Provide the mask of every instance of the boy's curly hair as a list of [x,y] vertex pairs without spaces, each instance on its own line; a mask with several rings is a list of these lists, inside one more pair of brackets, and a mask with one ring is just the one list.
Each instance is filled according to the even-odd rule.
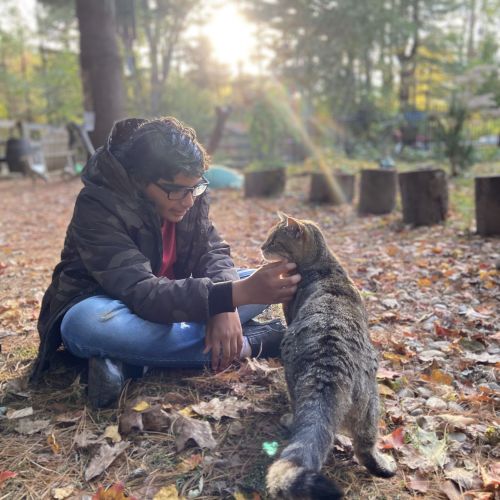
[[190,177],[201,177],[208,167],[209,158],[203,146],[198,142],[195,131],[174,117],[167,116],[150,120],[143,123],[135,130],[127,141],[111,146],[110,151],[135,181],[143,185],[147,185],[160,179],[171,180],[178,174],[182,173]]

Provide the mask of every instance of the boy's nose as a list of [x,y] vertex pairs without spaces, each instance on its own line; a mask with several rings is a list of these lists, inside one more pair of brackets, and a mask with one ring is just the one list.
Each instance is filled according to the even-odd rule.
[[186,208],[190,208],[193,206],[194,202],[194,198],[192,192],[188,192],[186,195],[181,201],[182,206]]

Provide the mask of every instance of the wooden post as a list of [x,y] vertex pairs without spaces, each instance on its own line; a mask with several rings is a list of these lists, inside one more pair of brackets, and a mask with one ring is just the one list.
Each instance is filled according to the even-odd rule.
[[477,233],[482,236],[495,235],[500,235],[500,175],[495,176],[483,176],[475,178],[475,197],[476,217]]
[[283,168],[278,169],[255,171],[245,172],[244,177],[244,193],[245,197],[265,197],[278,196],[283,193],[286,181],[286,170]]
[[335,172],[333,177],[337,184],[338,190],[332,188],[329,183],[326,174],[322,173],[311,173],[310,185],[309,201],[316,203],[327,203],[337,205],[347,202],[348,203],[352,202],[354,196],[355,176],[356,175],[339,172]]
[[427,170],[421,170],[399,173],[399,181],[403,212],[403,222],[417,226],[438,224],[447,218],[448,204],[448,188],[447,184],[446,173],[440,169],[431,169]]
[[389,213],[394,209],[396,198],[396,178],[397,174],[395,170],[383,170],[367,169],[361,171],[359,203],[358,210],[360,214],[385,214]]

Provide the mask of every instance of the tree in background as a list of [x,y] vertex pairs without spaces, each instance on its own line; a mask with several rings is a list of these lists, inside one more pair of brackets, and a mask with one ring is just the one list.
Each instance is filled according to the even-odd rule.
[[95,113],[95,125],[91,137],[95,147],[103,145],[115,120],[123,117],[125,111],[124,102],[125,95],[122,77],[122,61],[120,52],[118,47],[114,5],[114,0],[76,0],[76,13],[80,34],[80,60],[85,99],[85,109]]

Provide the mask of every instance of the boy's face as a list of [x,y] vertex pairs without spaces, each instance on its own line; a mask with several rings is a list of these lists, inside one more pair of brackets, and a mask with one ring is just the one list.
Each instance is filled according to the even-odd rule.
[[159,179],[156,183],[152,183],[147,186],[144,191],[149,200],[154,204],[157,212],[164,220],[176,223],[181,221],[189,209],[193,206],[195,199],[193,196],[192,191],[184,192],[180,189],[176,189],[176,194],[170,194],[171,197],[178,197],[185,193],[185,196],[179,199],[169,199],[169,194],[159,186],[168,187],[174,185],[177,187],[193,188],[204,181],[201,177],[192,177],[179,173],[170,181]]

